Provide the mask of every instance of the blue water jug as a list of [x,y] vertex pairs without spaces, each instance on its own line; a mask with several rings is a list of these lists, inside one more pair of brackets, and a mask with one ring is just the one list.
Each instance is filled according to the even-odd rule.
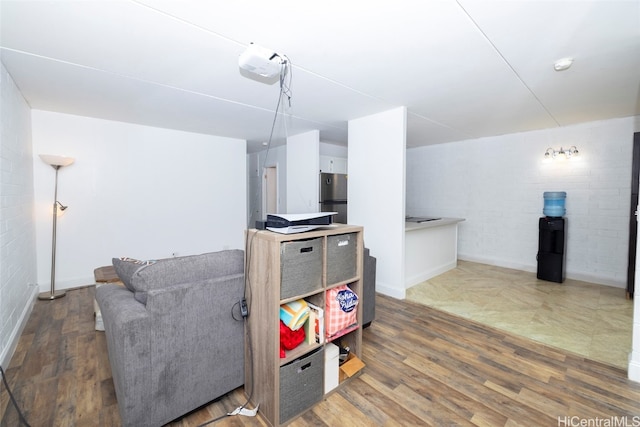
[[566,196],[566,192],[544,192],[543,195],[544,199],[544,203],[543,214],[549,217],[560,217],[564,216],[566,212],[565,205]]

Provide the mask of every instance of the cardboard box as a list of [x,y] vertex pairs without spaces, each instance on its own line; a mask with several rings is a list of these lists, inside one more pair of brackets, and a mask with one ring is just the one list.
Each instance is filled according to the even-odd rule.
[[340,383],[359,372],[365,366],[364,362],[359,359],[354,353],[349,353],[347,359],[339,368],[339,381]]

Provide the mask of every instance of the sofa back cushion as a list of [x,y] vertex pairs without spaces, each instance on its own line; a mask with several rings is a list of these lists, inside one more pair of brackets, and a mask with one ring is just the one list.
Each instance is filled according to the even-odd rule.
[[188,256],[163,259],[151,264],[145,265],[135,270],[131,276],[130,283],[133,289],[135,299],[144,304],[147,300],[147,293],[151,290],[165,288],[172,285],[196,282],[209,279],[213,279],[244,272],[244,252],[240,250],[224,250],[224,251]]
[[143,261],[127,257],[121,257],[119,258],[112,258],[112,263],[118,277],[129,290],[133,292],[135,291],[131,282],[132,278],[136,271],[144,266],[152,264],[157,261]]

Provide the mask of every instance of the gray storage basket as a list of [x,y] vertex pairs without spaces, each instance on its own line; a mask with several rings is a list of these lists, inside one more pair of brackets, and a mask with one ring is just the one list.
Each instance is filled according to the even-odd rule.
[[317,238],[313,239],[285,242],[281,242],[281,287],[280,298],[283,299],[305,294],[322,288],[322,238]]
[[357,233],[348,233],[346,234],[336,235],[327,237],[327,264],[326,281],[327,285],[331,285],[340,282],[352,279],[357,273]]
[[315,351],[280,368],[280,423],[285,422],[322,400],[323,395],[324,361],[324,349],[321,347]]

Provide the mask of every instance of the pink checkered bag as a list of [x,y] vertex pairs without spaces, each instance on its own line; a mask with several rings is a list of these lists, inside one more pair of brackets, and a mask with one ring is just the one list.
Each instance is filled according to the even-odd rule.
[[358,297],[346,284],[327,290],[326,297],[326,308],[325,312],[326,322],[326,336],[330,338],[336,335],[341,331],[346,329],[353,325],[357,324],[357,313]]

